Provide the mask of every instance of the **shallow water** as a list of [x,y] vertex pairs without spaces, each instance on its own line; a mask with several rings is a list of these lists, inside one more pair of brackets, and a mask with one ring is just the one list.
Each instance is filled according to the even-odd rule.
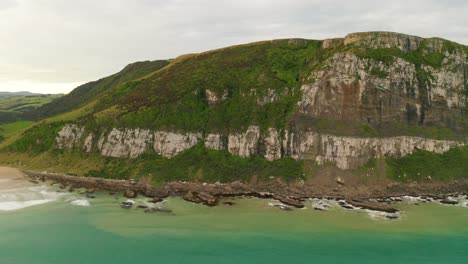
[[[288,212],[268,205],[269,200],[251,199],[234,199],[235,205],[212,207],[188,203],[177,198],[171,198],[162,203],[161,207],[173,210],[173,214],[158,213],[146,214],[141,208],[122,209],[117,204],[127,199],[100,194],[94,199],[89,199],[77,193],[60,193],[48,186],[34,186],[16,190],[0,192],[0,264],[57,263],[141,263],[145,262],[166,263],[385,263],[468,263],[468,208],[460,206],[449,206],[433,203],[418,205],[403,203],[395,205],[402,211],[400,220],[388,220],[365,210],[347,211],[332,204],[330,211],[317,211],[312,209],[312,202],[306,202],[306,209],[299,209]],[[147,204],[145,198],[133,199],[138,204]],[[28,203],[44,200],[48,201],[34,206]],[[4,202],[16,202],[16,208]]]

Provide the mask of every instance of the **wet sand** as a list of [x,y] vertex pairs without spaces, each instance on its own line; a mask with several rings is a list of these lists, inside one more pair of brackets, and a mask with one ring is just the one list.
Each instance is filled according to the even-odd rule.
[[0,190],[12,189],[22,187],[29,183],[27,179],[24,174],[20,170],[12,168],[6,167],[0,167]]

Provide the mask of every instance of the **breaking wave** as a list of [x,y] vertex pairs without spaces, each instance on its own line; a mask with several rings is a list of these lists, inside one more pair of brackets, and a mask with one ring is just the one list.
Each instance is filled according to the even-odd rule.
[[17,210],[33,206],[47,203],[55,201],[65,194],[64,193],[60,193],[50,190],[47,186],[43,185],[44,186],[39,186],[20,188],[14,189],[0,190],[0,211],[10,211]]

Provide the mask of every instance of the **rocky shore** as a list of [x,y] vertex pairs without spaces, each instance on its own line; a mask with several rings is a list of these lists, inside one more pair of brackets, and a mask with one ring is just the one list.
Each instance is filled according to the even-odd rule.
[[156,202],[170,196],[179,196],[190,202],[201,203],[210,206],[217,206],[221,198],[228,197],[257,197],[277,200],[288,207],[300,208],[304,207],[303,201],[312,198],[322,198],[347,201],[343,206],[348,206],[391,213],[398,212],[390,204],[403,196],[419,196],[434,200],[439,200],[447,205],[455,203],[449,197],[468,193],[468,180],[459,180],[448,182],[427,181],[423,182],[399,183],[395,182],[385,185],[348,186],[341,182],[337,182],[336,186],[317,186],[302,182],[286,183],[277,180],[265,183],[246,184],[241,182],[223,183],[170,182],[159,186],[154,186],[132,180],[119,180],[77,176],[43,172],[23,171],[30,178],[31,183],[48,182],[59,184],[61,188],[72,190],[79,188],[85,188],[89,194],[99,190],[114,193],[121,193],[128,198],[133,198],[139,195],[149,197]]

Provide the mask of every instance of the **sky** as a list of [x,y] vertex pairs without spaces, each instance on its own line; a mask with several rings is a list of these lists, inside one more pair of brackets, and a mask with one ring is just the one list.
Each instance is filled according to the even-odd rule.
[[27,91],[45,93],[67,93],[80,84],[99,79],[119,71],[127,64],[137,61],[173,58],[183,54],[203,51],[226,46],[263,40],[292,37],[296,38],[321,39],[336,37],[344,37],[347,33],[365,31],[392,31],[427,37],[440,37],[468,45],[468,0],[398,0],[386,1],[364,0],[355,1],[321,0],[246,0],[225,1],[221,0],[80,0],[0,0],[0,91]]

